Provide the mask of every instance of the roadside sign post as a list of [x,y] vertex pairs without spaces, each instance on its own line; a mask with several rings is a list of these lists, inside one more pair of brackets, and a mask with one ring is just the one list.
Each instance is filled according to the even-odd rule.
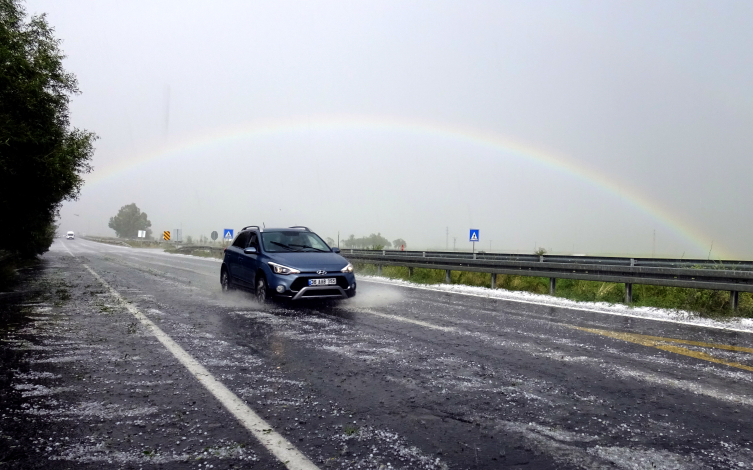
[[475,243],[479,241],[480,240],[479,229],[470,229],[469,242],[470,240],[473,244],[472,252],[475,253]]

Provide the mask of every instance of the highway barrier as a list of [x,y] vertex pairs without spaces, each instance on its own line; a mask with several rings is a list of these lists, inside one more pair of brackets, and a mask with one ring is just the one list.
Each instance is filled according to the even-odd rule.
[[342,253],[349,261],[376,265],[379,274],[383,265],[408,267],[410,275],[413,268],[446,270],[446,282],[450,283],[450,274],[452,270],[490,273],[492,288],[496,287],[496,275],[501,274],[550,278],[550,294],[555,293],[557,279],[569,279],[621,283],[625,283],[625,303],[632,303],[632,285],[637,284],[730,291],[730,306],[737,310],[739,292],[753,292],[753,261],[729,261],[606,257],[518,254],[379,250],[343,249]]

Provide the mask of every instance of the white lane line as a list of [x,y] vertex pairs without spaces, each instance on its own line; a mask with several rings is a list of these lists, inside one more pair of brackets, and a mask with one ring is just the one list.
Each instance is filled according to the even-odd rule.
[[273,430],[271,426],[252,410],[237,396],[218,380],[194,358],[135,307],[125,299],[101,277],[87,265],[82,265],[107,289],[114,298],[141,322],[162,344],[211,394],[215,396],[230,413],[247,429],[253,434],[255,438],[279,460],[289,468],[299,470],[318,470],[317,466],[306,457],[290,442],[280,434]]
[[65,249],[69,254],[71,256],[75,258],[75,256],[71,251],[65,244],[65,243],[61,241],[60,243],[62,244]]
[[355,307],[348,307],[347,310],[365,313],[376,316],[397,321],[414,324],[428,328],[448,332],[459,332],[455,327],[446,327],[427,322],[394,315],[377,312],[370,309]]
[[649,317],[627,313],[606,311],[583,307],[569,306],[559,304],[501,297],[440,289],[431,287],[381,281],[361,278],[359,282],[368,282],[396,287],[400,287],[437,292],[448,294],[468,296],[501,301],[551,307],[579,312],[589,312],[607,315],[619,316],[633,318],[643,320],[680,324],[690,326],[751,334],[753,331],[749,330],[686,321],[663,318]]

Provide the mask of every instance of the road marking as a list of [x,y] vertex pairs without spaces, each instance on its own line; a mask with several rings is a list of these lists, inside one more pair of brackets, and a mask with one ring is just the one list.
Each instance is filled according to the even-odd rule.
[[[115,299],[140,321],[162,344],[211,394],[215,396],[230,413],[247,429],[253,434],[255,438],[279,460],[290,469],[303,470],[318,470],[317,466],[306,457],[290,442],[282,435],[273,430],[271,426],[252,410],[237,396],[218,380],[194,358],[150,320],[132,304],[126,300],[100,276],[87,265],[82,265],[106,288]],[[68,250],[72,257],[74,255]]]
[[71,256],[75,258],[75,256],[65,244],[65,243],[61,241],[62,242],[60,242],[69,254]]
[[368,282],[396,287],[400,287],[444,293],[482,298],[507,302],[511,302],[550,307],[567,310],[572,310],[578,312],[589,312],[607,315],[626,317],[649,321],[654,321],[686,325],[701,328],[714,329],[751,334],[753,331],[744,329],[697,323],[686,321],[662,318],[649,317],[627,313],[606,311],[583,307],[573,306],[569,306],[541,301],[533,301],[520,299],[500,297],[434,288],[429,286],[421,286],[404,283],[389,282],[371,279],[365,279],[359,276],[359,282]]
[[410,323],[432,329],[448,332],[459,332],[455,327],[446,327],[408,318],[389,314],[380,313],[366,308],[348,307],[347,310],[365,313],[384,318],[403,322]]
[[727,350],[741,352],[753,353],[753,348],[742,347],[715,343],[709,343],[671,338],[644,335],[597,329],[573,326],[569,327],[579,330],[650,347],[703,360],[749,371],[753,371],[753,366],[749,366],[741,363],[723,360],[706,353],[666,343],[684,344],[710,348]]

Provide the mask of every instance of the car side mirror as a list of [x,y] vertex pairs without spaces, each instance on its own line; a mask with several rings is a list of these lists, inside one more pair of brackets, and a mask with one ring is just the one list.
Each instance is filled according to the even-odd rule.
[[257,251],[256,247],[248,247],[244,249],[244,253],[247,254],[256,254],[257,252]]
[[333,247],[332,250],[332,252],[336,253],[340,253],[342,251],[337,247]]

